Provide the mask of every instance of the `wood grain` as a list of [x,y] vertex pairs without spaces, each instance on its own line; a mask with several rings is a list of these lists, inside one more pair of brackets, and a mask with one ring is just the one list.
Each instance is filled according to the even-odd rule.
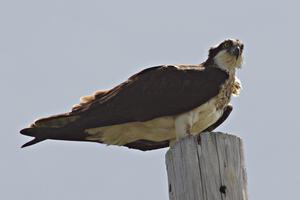
[[203,133],[198,136],[190,136],[183,139],[178,142],[172,147],[168,151],[166,155],[166,162],[169,186],[169,199],[172,200],[247,200],[247,180],[244,160],[242,140],[236,136],[220,133],[210,133]]

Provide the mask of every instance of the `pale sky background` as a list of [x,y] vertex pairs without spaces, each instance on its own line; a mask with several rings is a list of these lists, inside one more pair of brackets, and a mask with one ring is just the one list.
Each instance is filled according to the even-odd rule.
[[300,4],[296,1],[262,1],[258,0],[238,1],[199,1],[157,0],[145,1],[139,0],[113,1],[44,0],[0,0],[0,89],[1,93],[0,188],[0,199],[61,200],[127,199],[134,200],[168,200],[166,171],[164,157],[167,149],[145,152],[119,147],[108,147],[102,144],[54,141],[47,141],[23,150],[21,145],[30,139],[17,133],[37,118],[68,111],[72,105],[78,102],[80,96],[90,94],[95,90],[110,88],[120,83],[143,68],[161,64],[200,63],[206,59],[208,48],[227,38],[240,38],[245,44],[245,64],[238,74],[244,88],[239,98],[234,98],[232,102],[234,110],[228,120],[216,130],[238,135],[243,138],[245,145],[248,180],[249,198],[257,200],[267,200],[298,199],[300,182],[300,132],[299,121],[300,83],[299,78],[300,68],[299,61],[300,45],[299,10]]

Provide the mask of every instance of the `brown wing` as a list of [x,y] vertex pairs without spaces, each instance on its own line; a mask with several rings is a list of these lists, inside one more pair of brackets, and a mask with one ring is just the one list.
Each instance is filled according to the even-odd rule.
[[204,68],[200,66],[191,68],[170,66],[160,66],[149,68],[131,77],[125,82],[111,90],[105,95],[98,98],[88,104],[86,104],[71,113],[85,115],[84,122],[85,128],[99,127],[136,121],[147,121],[159,117],[176,115],[190,110],[206,102],[218,94],[220,87],[228,77],[227,73],[217,68],[211,67]]
[[[105,126],[137,121],[147,121],[159,117],[177,115],[190,110],[206,102],[218,94],[220,87],[228,77],[227,73],[215,67],[205,67],[201,66],[159,66],[146,69],[138,73],[131,77],[125,82],[110,90],[100,94],[90,101],[78,106],[66,115],[74,117],[69,122],[59,127],[55,127],[55,118],[51,118],[52,122],[51,130],[45,130],[45,126],[42,132],[37,130],[38,127],[21,130],[22,134],[38,137],[45,139],[80,140],[85,140],[86,135],[85,131],[86,129]],[[43,131],[48,133],[43,135]]]

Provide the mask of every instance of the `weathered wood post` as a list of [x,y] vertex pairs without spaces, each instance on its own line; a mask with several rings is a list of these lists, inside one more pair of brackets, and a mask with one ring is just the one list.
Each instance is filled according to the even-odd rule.
[[169,186],[169,199],[172,200],[247,200],[247,182],[244,159],[242,141],[241,139],[235,136],[221,133],[203,133],[198,136],[190,136],[181,140],[168,150],[166,157],[166,162]]

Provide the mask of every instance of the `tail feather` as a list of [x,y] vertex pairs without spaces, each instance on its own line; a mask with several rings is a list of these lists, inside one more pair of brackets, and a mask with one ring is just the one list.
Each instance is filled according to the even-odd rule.
[[68,129],[65,127],[60,128],[44,127],[29,127],[31,128],[26,128],[21,130],[20,133],[24,135],[34,137],[34,139],[26,143],[21,148],[26,147],[41,142],[48,139],[61,140],[81,141],[85,141],[86,136],[83,130],[75,129]]
[[74,136],[69,134],[69,131],[66,131],[65,127],[66,127],[70,124],[71,124],[79,118],[79,116],[73,115],[69,113],[63,113],[65,114],[61,114],[48,117],[39,119],[37,120],[32,124],[31,124],[29,128],[22,129],[20,132],[21,134],[29,136],[34,137],[34,139],[28,142],[21,147],[25,147],[30,146],[39,142],[43,141],[47,139],[69,140],[77,139],[76,137],[82,136],[77,134],[74,139]]
[[47,139],[54,139],[58,138],[61,132],[62,131],[58,128],[57,128],[36,127],[30,128],[26,128],[21,130],[20,132],[21,134],[33,137],[35,137],[34,139],[22,145],[22,148],[38,143]]
[[35,144],[43,141],[47,139],[37,138],[35,138],[30,141],[21,146],[21,148],[27,147]]

